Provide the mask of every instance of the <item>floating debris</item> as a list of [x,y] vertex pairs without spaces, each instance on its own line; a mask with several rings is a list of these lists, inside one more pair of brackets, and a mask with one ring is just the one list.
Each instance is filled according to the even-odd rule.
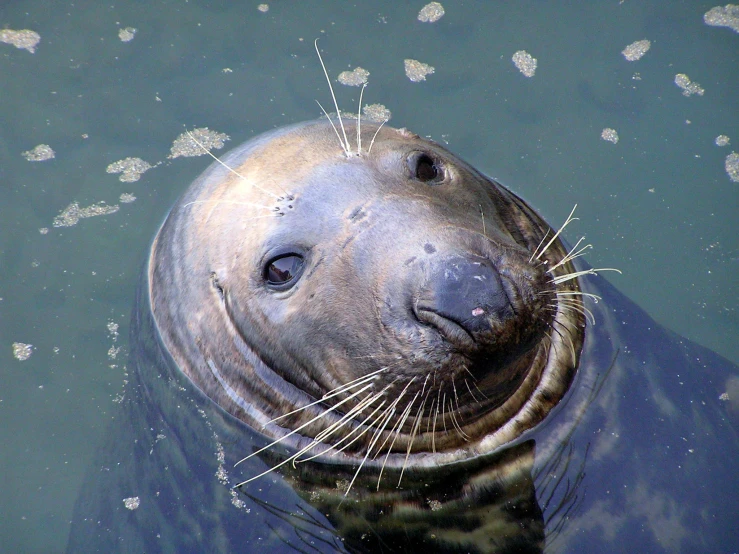
[[366,119],[371,121],[380,123],[381,122],[389,121],[392,115],[390,110],[383,105],[378,103],[365,106],[362,111]]
[[120,29],[118,34],[119,38],[122,42],[129,42],[133,40],[138,29],[131,27],[127,27]]
[[725,160],[725,169],[731,181],[735,182],[739,182],[739,154],[733,152],[727,156]]
[[439,500],[427,500],[427,503],[431,511],[437,511],[441,509],[442,509],[443,505],[442,504]]
[[258,11],[265,13],[269,11],[269,5],[265,3],[262,3],[257,6]]
[[696,82],[691,81],[689,77],[685,74],[677,74],[674,80],[675,84],[683,90],[683,95],[688,97],[694,94],[701,96],[704,94],[704,89]]
[[418,14],[417,19],[422,22],[426,22],[430,23],[438,21],[445,13],[445,11],[441,3],[437,2],[431,2],[423,7]]
[[130,203],[135,202],[136,198],[133,194],[129,193],[122,193],[119,198],[120,203]]
[[601,134],[601,138],[606,141],[616,144],[618,142],[619,138],[616,130],[611,128],[604,128]]
[[720,147],[726,146],[730,144],[730,138],[726,135],[720,135],[715,138],[715,144]]
[[727,27],[739,33],[739,5],[728,4],[724,7],[718,6],[711,9],[704,14],[704,21],[708,26]]
[[533,57],[523,49],[514,53],[512,60],[514,64],[525,77],[533,77],[537,66],[537,59]]
[[133,510],[137,509],[140,505],[140,498],[138,497],[131,497],[123,499],[124,506],[128,509]]
[[73,202],[58,215],[53,219],[53,227],[68,227],[76,225],[80,219],[103,215],[107,215],[119,211],[119,205],[108,205],[103,201],[81,209],[77,202]]
[[651,42],[645,39],[643,40],[635,41],[627,46],[622,52],[622,53],[626,60],[631,61],[635,61],[640,59],[649,50],[651,46]]
[[14,357],[20,361],[24,361],[30,358],[34,347],[30,344],[16,342],[12,344],[13,353]]
[[413,82],[426,81],[426,75],[432,74],[436,71],[434,67],[416,60],[410,59],[405,59],[404,62],[406,76]]
[[47,227],[41,227],[43,228],[39,228],[39,233],[43,235],[44,235],[48,234],[49,230]]
[[119,330],[119,324],[115,323],[113,320],[109,320],[106,326],[107,329],[110,337],[111,337],[114,343],[117,339],[119,335],[118,328]]
[[20,49],[25,49],[31,53],[35,53],[35,48],[38,44],[40,40],[40,35],[34,31],[28,30],[29,29],[20,30],[2,29],[0,32],[0,42],[6,43],[14,46]]
[[107,165],[106,172],[110,174],[116,174],[120,173],[119,180],[122,182],[134,182],[139,180],[141,175],[153,167],[152,165],[141,159],[136,157],[128,157],[126,158]]
[[31,150],[22,152],[22,156],[29,161],[36,162],[43,161],[55,158],[55,153],[52,148],[48,145],[44,144],[39,144]]
[[338,492],[346,494],[350,488],[351,482],[347,479],[341,479],[343,480],[338,480],[335,482],[336,486],[336,489]]
[[166,158],[171,159],[179,157],[193,157],[207,154],[210,149],[221,149],[229,138],[226,134],[213,131],[206,128],[196,128],[191,131],[183,133],[176,138],[171,148],[170,153]]
[[370,72],[360,67],[356,67],[353,71],[344,71],[339,74],[337,80],[342,84],[348,86],[360,86],[367,83]]

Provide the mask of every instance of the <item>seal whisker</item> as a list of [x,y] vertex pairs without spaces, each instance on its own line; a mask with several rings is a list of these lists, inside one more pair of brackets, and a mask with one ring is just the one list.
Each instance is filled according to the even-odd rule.
[[[298,459],[302,454],[308,451],[318,444],[318,441],[314,438],[310,443],[291,456],[274,466],[258,475],[244,481],[236,485],[235,488],[239,487],[245,484],[271,472],[288,463],[292,462],[293,467],[296,467],[296,462],[303,461]],[[323,417],[327,412],[320,414],[317,419]],[[248,457],[234,464],[237,465],[248,458]],[[262,451],[261,450],[249,456],[250,457]],[[264,448],[269,448],[270,445]],[[281,440],[286,437],[282,437]]]
[[[355,427],[344,437],[333,445],[334,449],[343,442],[360,429],[363,429],[355,438],[336,452],[342,452],[348,448],[368,431],[374,423],[366,425],[369,420],[380,410],[385,403],[384,400],[374,411]],[[395,382],[394,381],[385,387],[378,393],[374,396],[377,398],[383,397],[387,391]],[[361,411],[370,404],[370,403],[363,407]]]
[[[575,324],[568,322],[560,322],[555,319],[555,324],[561,325],[565,330],[570,331],[563,335],[559,331],[558,333],[563,341],[569,341],[570,345],[570,353],[572,357],[571,359],[573,364],[576,362],[577,358],[576,352],[574,344],[572,340],[572,327],[567,327]],[[554,326],[551,327],[554,329]]]
[[[206,153],[222,166],[232,173],[236,175],[245,182],[260,191],[271,196],[276,199],[280,199],[280,196],[272,192],[262,188],[255,184],[248,181],[245,177],[225,163],[216,156],[200,142],[198,141],[190,131],[186,129],[186,131],[190,139],[194,142]],[[281,189],[283,193],[289,195],[285,190]]]
[[351,489],[355,480],[359,474],[371,451],[378,439],[381,435],[383,431],[391,417],[394,410],[388,413],[381,428],[376,431],[372,442],[367,449],[366,453],[347,488],[347,490],[344,495],[346,497]]
[[361,156],[361,113],[363,93],[367,85],[366,81],[362,86],[361,91],[360,89],[359,104],[357,114],[357,140],[356,138],[357,144],[357,154]]
[[467,380],[465,378],[464,382],[469,392],[473,399],[474,400],[479,404],[480,404],[480,402],[476,397],[469,386],[469,384]]
[[[234,467],[256,455],[278,444],[286,438],[296,433],[318,420],[324,417],[330,412],[334,411],[342,405],[371,387],[371,384],[367,384],[361,389],[355,392],[343,400],[330,407],[324,412],[288,433],[240,460],[234,464]],[[244,481],[247,482],[253,480],[254,478]]]
[[306,405],[274,418],[263,425],[262,430],[268,425],[279,420],[304,410],[310,407],[324,402],[325,401],[351,389],[376,379],[377,374],[387,369],[387,367],[380,368],[381,369],[361,377],[344,385],[335,388],[325,394],[319,399]]
[[367,381],[375,380],[379,374],[387,370],[390,366],[383,366],[383,367],[340,386],[333,389],[324,394],[323,399],[327,399],[340,393],[360,385]]
[[343,136],[343,142],[333,122],[321,105],[318,103],[331,124],[342,146],[342,148],[347,157],[350,157],[352,153],[351,149],[343,123],[338,105],[330,79],[326,68],[318,47],[318,38],[316,38],[314,42],[315,49],[317,54],[327,81],[329,89],[331,95],[337,112],[337,115]]
[[[383,411],[376,420],[376,421],[371,424],[371,428],[379,421],[384,421],[388,418],[392,418],[396,411],[394,407],[398,404],[394,402],[389,405]],[[373,449],[375,444],[380,437],[377,436],[381,429],[375,428],[372,436],[373,438],[371,444],[368,448],[367,456],[372,454],[369,450]],[[372,458],[374,461],[381,450],[382,446],[376,449]],[[390,436],[388,433],[388,437]],[[383,445],[385,444],[383,441]]]
[[429,393],[427,393],[424,397],[415,416],[415,421],[411,433],[406,452],[406,456],[401,470],[397,486],[399,487],[411,452],[414,441],[420,427],[422,420],[422,415]]
[[[356,416],[362,413],[364,409],[383,396],[382,394],[370,394],[361,401],[338,421],[317,435],[313,440],[316,445],[328,438],[338,430],[344,427],[351,420]],[[361,428],[361,422],[360,425],[353,428],[342,439],[318,453],[310,457],[298,461],[302,462],[307,461],[322,455],[329,451],[331,448],[335,449],[342,442],[348,439]]]
[[454,394],[454,398],[457,408],[458,411],[460,411],[459,408],[459,401],[457,392],[456,387],[455,380],[456,379],[452,378],[452,385]]
[[530,258],[529,259],[529,263],[533,263],[534,259],[538,260],[538,256],[539,250],[544,242],[547,238],[549,234],[550,229],[547,229],[547,230],[537,246],[537,247],[532,253]]
[[614,271],[618,273],[622,273],[621,271],[615,268],[590,268],[588,269],[569,273],[559,276],[555,277],[549,282],[551,282],[557,285],[570,280],[578,278],[585,275],[598,275],[598,272],[605,271]]
[[446,419],[445,415],[446,413],[446,393],[443,394],[441,405],[442,407],[441,419],[443,424],[444,429],[444,433],[447,434],[448,432],[446,425]]
[[255,207],[262,208],[270,210],[274,210],[274,206],[268,206],[255,203],[233,201],[215,200],[195,200],[182,205],[182,208],[185,208],[191,205],[196,204],[205,204],[210,203],[221,204],[242,205]]
[[551,273],[559,267],[574,259],[583,255],[587,250],[592,249],[592,244],[587,244],[578,249],[578,247],[583,240],[585,240],[585,237],[581,237],[564,257],[557,263],[553,266],[549,268],[548,273],[552,274]]
[[573,221],[580,219],[572,217],[577,207],[577,204],[575,204],[569,215],[559,229],[555,232],[553,236],[542,250],[537,254],[536,259],[540,259],[540,258],[548,249],[554,242],[565,228]]
[[[587,297],[592,299],[594,303],[598,303],[602,298],[595,294],[586,292],[576,291],[556,291],[555,294],[558,298],[565,296],[578,296]],[[544,291],[546,292],[542,294],[549,294],[549,291]]]
[[456,418],[452,404],[451,399],[450,400],[450,416],[453,424],[457,432],[462,438],[465,442],[469,442],[469,436],[463,430]]
[[[439,402],[437,402],[434,410],[434,414],[432,428],[431,432],[432,444],[432,451],[436,454],[435,442],[436,430],[436,426],[437,418],[439,414]],[[437,395],[437,399],[439,399],[439,395]],[[441,391],[439,388],[439,394]],[[443,421],[443,414],[442,419]]]
[[[405,394],[412,383],[415,381],[416,377],[414,376],[406,385],[398,396],[390,406],[394,408],[398,404]],[[380,446],[375,456],[375,458],[384,447],[387,442],[392,435],[395,429],[394,426],[388,435],[385,440]]]
[[[431,430],[432,418],[430,417],[427,420],[426,432],[427,434]],[[434,412],[435,404],[436,400],[435,397],[432,401],[429,411],[429,416]]]
[[425,391],[426,385],[428,381],[430,375],[428,374],[427,373],[425,380],[424,378],[424,382],[422,386],[421,395]]
[[[390,454],[396,441],[400,434],[400,432],[408,417],[415,401],[419,395],[418,391],[414,396],[403,411],[399,420],[395,427],[390,433],[394,436],[393,440],[387,450],[387,453],[384,460],[378,477],[377,486],[377,490],[379,490],[382,475]],[[380,448],[381,451],[384,444]]]
[[475,376],[469,369],[466,365],[463,365],[463,369],[470,375],[474,382],[478,381],[477,380],[477,378]]
[[374,424],[381,416],[381,414],[372,423],[368,423],[377,413],[380,410],[385,406],[387,400],[383,400],[360,424],[353,428],[349,434],[337,442],[335,446],[340,444],[350,437],[354,433],[361,429],[361,431],[349,442],[336,451],[339,452],[343,452],[356,442],[370,430]]
[[385,119],[378,127],[375,132],[372,139],[371,140],[367,153],[368,157],[371,152],[372,147],[379,132],[385,123],[387,123],[388,119]]
[[559,299],[559,304],[564,308],[573,310],[585,316],[589,323],[595,325],[595,318],[591,310],[584,306],[583,302],[573,299]]

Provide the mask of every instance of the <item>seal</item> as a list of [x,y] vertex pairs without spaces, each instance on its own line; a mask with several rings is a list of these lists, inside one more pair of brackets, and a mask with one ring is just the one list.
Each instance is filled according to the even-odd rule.
[[586,315],[576,271],[570,262],[580,250],[566,251],[556,232],[520,198],[438,145],[408,131],[375,124],[327,119],[294,125],[264,134],[238,147],[205,171],[188,189],[169,214],[151,248],[148,277],[152,313],[163,344],[181,370],[212,400],[241,421],[295,452],[278,464],[315,458],[357,466],[386,468],[433,467],[490,453],[540,422],[564,395],[572,381],[583,341]]
[[[211,166],[189,187],[158,232],[139,288],[131,324],[132,347],[126,388],[76,504],[67,551],[146,551],[271,552],[621,552],[734,551],[738,497],[726,484],[736,480],[731,461],[739,456],[736,398],[739,367],[663,328],[600,277],[579,279],[596,272],[579,258],[588,245],[566,249],[558,237],[573,215],[555,232],[521,199],[439,146],[402,129],[331,119],[282,128],[251,140]],[[278,468],[280,477],[250,482]]]

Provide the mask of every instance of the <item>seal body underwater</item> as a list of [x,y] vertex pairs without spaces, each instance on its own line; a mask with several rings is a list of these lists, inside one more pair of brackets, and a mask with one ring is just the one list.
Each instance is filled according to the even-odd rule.
[[288,552],[539,552],[670,552],[731,551],[736,545],[739,370],[732,363],[667,331],[610,286],[561,242],[557,232],[520,198],[436,144],[406,131],[382,126],[321,120],[280,129],[248,141],[205,171],[174,206],[153,243],[132,324],[133,356],[126,393],[108,440],[76,505],[69,551],[250,552],[264,548]]

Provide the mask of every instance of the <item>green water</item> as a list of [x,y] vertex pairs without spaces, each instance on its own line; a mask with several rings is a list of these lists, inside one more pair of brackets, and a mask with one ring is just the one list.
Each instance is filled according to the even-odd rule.
[[[739,143],[739,33],[705,25],[702,15],[715,5],[710,2],[443,2],[447,14],[433,25],[415,20],[423,2],[272,2],[266,14],[257,10],[258,2],[5,2],[0,7],[0,28],[34,30],[42,36],[34,54],[0,43],[0,427],[0,552],[57,552],[63,550],[78,486],[125,379],[128,319],[138,276],[149,242],[173,201],[209,162],[207,158],[166,159],[173,141],[186,128],[205,127],[230,135],[232,146],[270,128],[320,116],[316,98],[326,107],[331,101],[312,43],[317,36],[330,74],[360,66],[371,72],[364,103],[382,103],[394,113],[390,124],[432,137],[522,195],[554,223],[563,221],[576,202],[580,219],[567,235],[571,242],[584,233],[594,246],[589,263],[623,270],[609,279],[663,324],[737,362],[739,358],[737,299],[737,186],[724,169],[724,160]],[[83,208],[100,202],[120,206],[116,213],[83,219],[72,227],[53,227],[54,218],[74,201]],[[108,163],[135,156],[158,166],[130,184],[105,171]],[[403,60],[409,57],[436,67],[425,82],[413,83],[404,75]],[[510,61],[517,50],[525,50],[539,61],[534,77],[526,78]],[[627,62],[620,51],[641,38],[651,40],[651,49],[639,61]],[[57,156],[45,162],[29,162],[20,154],[40,144],[50,144]],[[674,82],[675,74],[686,74],[706,91],[686,98]],[[355,108],[359,89],[335,85],[343,109]],[[14,342],[33,344],[32,357],[21,362],[12,355]],[[138,29],[132,42],[122,42],[117,34],[125,26]],[[604,127],[618,131],[617,145],[599,138]],[[731,143],[721,148],[713,142],[718,135],[729,135]],[[134,194],[134,203],[120,203],[121,193]]]

